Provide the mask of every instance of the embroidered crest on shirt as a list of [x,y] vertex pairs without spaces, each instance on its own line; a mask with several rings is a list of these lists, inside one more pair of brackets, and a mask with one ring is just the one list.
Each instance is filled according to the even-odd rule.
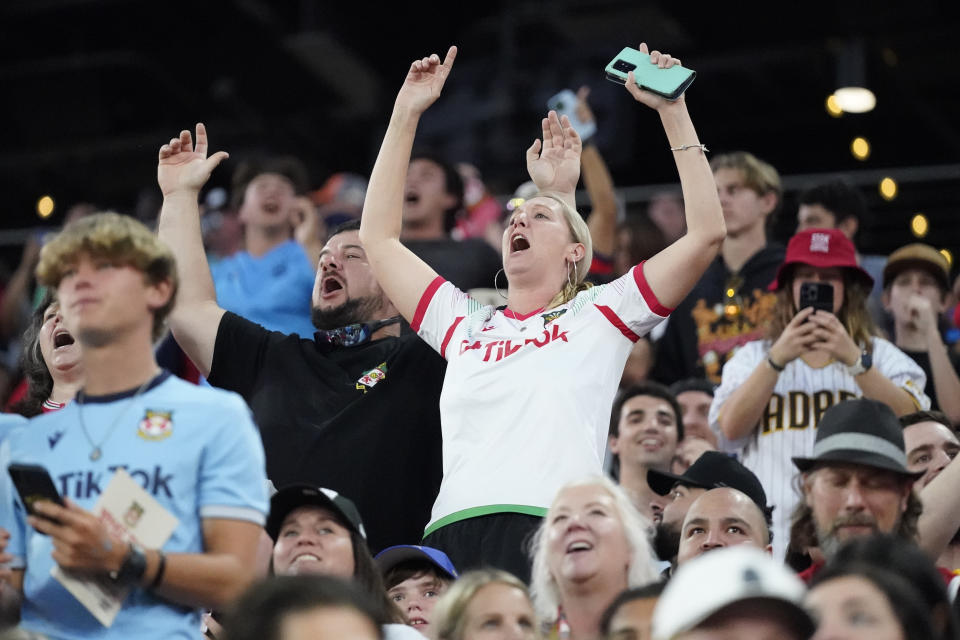
[[566,313],[567,309],[565,307],[564,309],[560,309],[543,314],[540,316],[543,318],[544,328],[552,322],[557,319],[565,313]]
[[144,417],[138,424],[138,428],[137,435],[144,439],[152,441],[157,441],[165,439],[172,435],[173,424],[172,419],[172,411],[156,411],[147,409]]
[[810,252],[829,253],[829,242],[830,238],[829,234],[821,233],[812,233],[810,243]]
[[356,385],[356,389],[360,390],[366,393],[369,388],[373,388],[375,385],[386,377],[387,369],[386,361],[376,367],[365,372],[361,376],[357,381]]
[[130,504],[123,517],[124,523],[130,528],[134,528],[138,523],[144,512],[144,507],[135,501]]

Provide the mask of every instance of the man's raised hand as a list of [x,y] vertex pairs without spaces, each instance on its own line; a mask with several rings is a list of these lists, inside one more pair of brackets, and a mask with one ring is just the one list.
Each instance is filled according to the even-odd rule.
[[179,191],[199,192],[210,176],[214,168],[229,156],[226,152],[220,151],[207,158],[208,145],[206,129],[202,123],[197,123],[196,128],[196,147],[194,148],[191,133],[187,130],[181,131],[180,135],[161,147],[159,152],[158,173],[158,182],[164,197]]
[[541,191],[550,190],[566,193],[573,193],[579,180],[582,145],[581,140],[566,115],[559,119],[555,111],[550,111],[547,117],[542,120],[543,141],[536,139],[526,153],[527,169],[531,179]]
[[411,66],[396,99],[395,107],[408,110],[411,114],[418,115],[422,114],[439,96],[452,67],[457,53],[457,47],[451,45],[442,64],[437,54],[414,61]]

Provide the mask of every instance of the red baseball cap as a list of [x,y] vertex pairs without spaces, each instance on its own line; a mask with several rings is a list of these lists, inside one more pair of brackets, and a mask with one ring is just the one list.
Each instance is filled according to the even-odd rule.
[[869,290],[873,287],[873,278],[859,266],[854,245],[839,229],[807,229],[794,235],[789,241],[784,262],[779,267],[775,280],[769,285],[768,290],[777,291],[784,286],[789,267],[795,264],[803,264],[822,268],[841,267],[851,270],[852,274]]

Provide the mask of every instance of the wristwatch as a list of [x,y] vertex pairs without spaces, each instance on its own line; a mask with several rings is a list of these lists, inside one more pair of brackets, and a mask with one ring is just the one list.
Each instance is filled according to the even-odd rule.
[[147,560],[143,549],[134,543],[129,543],[129,549],[118,570],[109,572],[110,579],[115,583],[121,585],[138,584],[141,580],[147,568]]
[[868,351],[864,350],[858,359],[853,365],[847,366],[847,370],[850,375],[855,377],[869,370],[872,366],[872,356]]

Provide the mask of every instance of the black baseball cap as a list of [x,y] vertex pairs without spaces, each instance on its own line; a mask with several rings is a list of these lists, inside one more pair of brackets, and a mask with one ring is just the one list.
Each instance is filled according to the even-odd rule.
[[922,476],[924,472],[911,472],[907,467],[904,439],[899,419],[887,405],[877,401],[863,398],[844,401],[830,407],[823,415],[818,425],[812,458],[793,457],[793,462],[800,471],[808,471],[818,464],[832,462],[858,464],[891,471],[914,478]]
[[277,540],[282,524],[289,513],[299,507],[306,505],[314,505],[330,509],[341,520],[343,525],[366,539],[366,533],[358,510],[351,500],[331,489],[301,484],[287,486],[279,490],[271,497],[270,506],[270,511],[265,528],[272,539]]
[[706,451],[681,475],[651,470],[647,471],[647,481],[650,488],[659,495],[666,495],[677,484],[706,489],[728,487],[736,489],[748,496],[762,511],[767,509],[767,498],[761,483],[755,474],[729,455],[716,451]]

